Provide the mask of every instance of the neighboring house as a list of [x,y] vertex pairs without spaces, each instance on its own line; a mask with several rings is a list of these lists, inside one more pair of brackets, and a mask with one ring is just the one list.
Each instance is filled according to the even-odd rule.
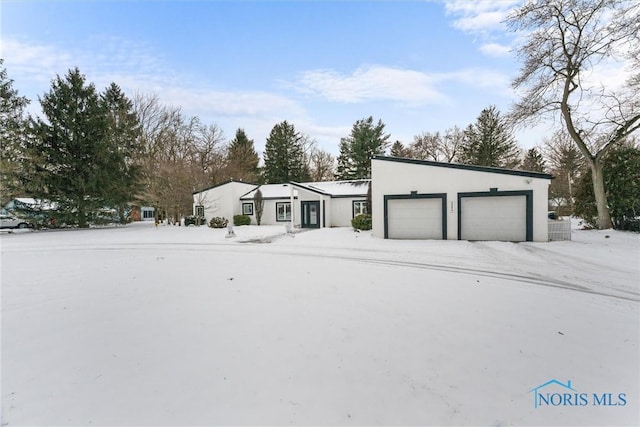
[[150,206],[141,206],[136,204],[132,204],[130,214],[130,220],[135,222],[136,221],[155,221],[155,208]]
[[261,224],[266,225],[284,224],[293,222],[294,227],[313,228],[343,226],[351,226],[351,220],[355,215],[366,212],[366,196],[370,180],[358,180],[356,181],[341,181],[255,185],[238,181],[229,181],[193,194],[194,206],[194,214],[204,215],[208,223],[213,217],[223,217],[231,220],[234,215],[243,214],[251,216],[252,224],[256,224],[255,195],[260,188],[264,203]]
[[552,176],[542,173],[486,167],[378,156],[372,158],[372,217],[373,235],[380,238],[403,239],[444,239],[518,241],[548,241],[547,211],[548,189]]

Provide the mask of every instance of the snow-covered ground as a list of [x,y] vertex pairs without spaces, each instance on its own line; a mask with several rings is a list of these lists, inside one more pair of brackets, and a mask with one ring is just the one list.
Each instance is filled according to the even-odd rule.
[[[283,227],[236,227],[236,238],[225,238],[226,230],[138,223],[121,228],[13,233],[1,235],[2,325],[2,425],[598,425],[640,425],[640,397],[640,235],[613,231],[574,231],[571,242],[521,243],[446,241],[388,241],[343,228],[306,231],[287,237]],[[537,392],[546,393],[552,403],[535,405]],[[552,380],[558,381],[536,391],[531,390]]]

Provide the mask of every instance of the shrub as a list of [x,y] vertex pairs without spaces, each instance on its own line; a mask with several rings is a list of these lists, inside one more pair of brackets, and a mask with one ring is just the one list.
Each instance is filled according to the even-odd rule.
[[371,230],[372,226],[372,222],[371,215],[369,214],[360,214],[353,218],[351,222],[354,229],[361,230]]
[[235,227],[236,226],[246,225],[250,225],[251,221],[250,217],[246,215],[235,215],[233,218]]
[[209,225],[210,227],[215,228],[226,228],[228,225],[228,220],[224,218],[220,217],[215,217],[210,220]]

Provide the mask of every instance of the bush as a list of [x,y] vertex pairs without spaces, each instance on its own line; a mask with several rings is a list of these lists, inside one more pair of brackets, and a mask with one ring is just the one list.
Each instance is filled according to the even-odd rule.
[[210,227],[215,228],[226,228],[228,225],[228,220],[224,218],[220,217],[215,217],[210,220],[209,225]]
[[360,214],[353,218],[351,222],[354,229],[361,230],[371,230],[372,226],[372,222],[371,215],[369,214]]
[[245,215],[236,215],[233,217],[234,225],[237,226],[246,225],[250,225],[251,223],[251,219],[249,216]]

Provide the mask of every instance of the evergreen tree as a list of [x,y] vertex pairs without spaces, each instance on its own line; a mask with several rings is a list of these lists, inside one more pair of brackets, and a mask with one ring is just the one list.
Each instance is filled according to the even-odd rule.
[[377,155],[383,155],[389,143],[390,135],[384,133],[385,124],[380,120],[374,124],[372,115],[368,118],[359,120],[353,125],[350,137],[340,139],[340,151],[336,175],[337,179],[345,180],[356,179],[365,179],[371,177],[371,157]]
[[52,200],[56,202],[65,222],[72,222],[81,227],[87,227],[90,214],[105,206],[109,198],[107,189],[112,189],[112,181],[121,172],[120,168],[122,164],[116,150],[109,146],[109,121],[105,106],[92,84],[86,84],[84,75],[77,69],[72,70],[62,79],[59,75],[53,80],[51,90],[39,100],[46,120],[38,118],[30,122],[31,135],[25,147],[28,167],[20,177],[29,194],[37,198]]
[[257,225],[260,226],[261,224],[262,217],[264,210],[264,198],[262,193],[259,187],[254,196],[255,214]]
[[7,72],[3,65],[4,60],[0,58],[0,196],[2,205],[18,194],[20,190],[16,177],[19,171],[21,146],[24,141],[26,122],[23,115],[24,109],[29,103],[28,99],[18,95],[18,91],[13,88],[13,80],[9,79]]
[[405,147],[401,141],[395,141],[392,145],[390,149],[390,156],[397,157],[409,157],[409,152],[410,150],[406,147]]
[[108,120],[107,140],[105,142],[105,150],[108,157],[104,160],[112,168],[117,168],[117,174],[112,170],[99,170],[104,176],[102,181],[110,184],[104,188],[104,200],[111,206],[117,207],[121,224],[126,222],[127,204],[132,201],[141,189],[141,155],[142,149],[138,140],[141,130],[137,115],[133,110],[133,104],[124,94],[118,85],[112,83],[105,91],[101,98]]
[[282,183],[292,181],[302,182],[309,180],[309,172],[304,151],[304,145],[305,137],[295,130],[294,126],[286,121],[283,121],[273,127],[266,141],[264,156],[264,179],[266,183]]
[[539,172],[545,172],[545,164],[543,156],[542,156],[535,147],[528,150],[522,163],[520,167],[521,170]]
[[258,171],[259,157],[254,147],[254,141],[249,139],[243,129],[237,129],[234,139],[230,141],[226,158],[226,164],[227,174],[229,178],[240,180],[247,182],[258,182]]
[[466,164],[484,166],[510,168],[515,168],[519,165],[520,150],[511,132],[495,106],[490,106],[482,111],[474,124],[470,125],[466,129],[460,157],[461,161]]

